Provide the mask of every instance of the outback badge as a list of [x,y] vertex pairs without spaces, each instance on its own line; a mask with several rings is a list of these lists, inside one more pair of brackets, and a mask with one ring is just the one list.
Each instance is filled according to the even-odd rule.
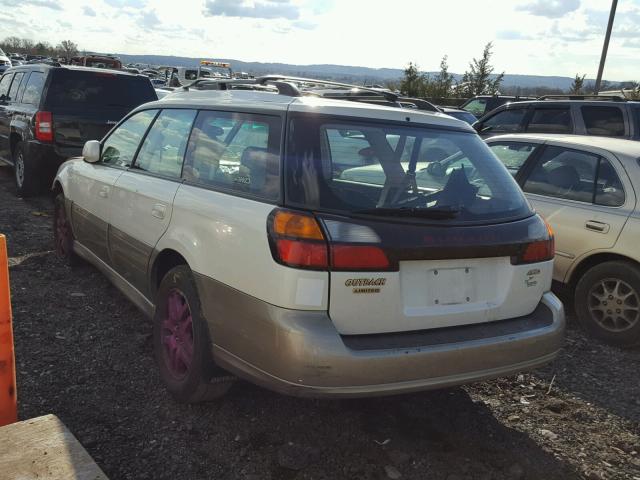
[[345,286],[353,288],[352,292],[355,294],[364,294],[381,293],[381,287],[386,284],[386,278],[382,277],[378,278],[370,278],[348,279],[345,282]]

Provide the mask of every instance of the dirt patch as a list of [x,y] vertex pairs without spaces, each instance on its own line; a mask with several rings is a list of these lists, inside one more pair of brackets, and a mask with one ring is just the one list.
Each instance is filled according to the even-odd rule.
[[8,236],[16,345],[20,419],[54,412],[65,422],[111,479],[387,479],[640,479],[640,352],[615,350],[587,338],[570,323],[565,351],[553,365],[535,372],[461,388],[396,397],[363,400],[323,401],[284,397],[240,381],[222,401],[189,407],[174,403],[160,384],[152,356],[150,323],[95,269],[86,265],[72,270],[57,261],[52,252],[52,205],[50,197],[25,200],[15,198],[9,168],[0,169],[0,232]]

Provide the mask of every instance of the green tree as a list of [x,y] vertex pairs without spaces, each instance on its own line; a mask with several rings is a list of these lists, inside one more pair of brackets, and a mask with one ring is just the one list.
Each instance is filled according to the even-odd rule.
[[425,88],[427,97],[436,98],[445,98],[451,96],[451,91],[454,81],[453,75],[449,73],[448,58],[446,55],[442,59],[440,65],[440,71],[435,75],[433,79],[429,78],[425,78]]
[[400,84],[400,91],[405,95],[411,97],[418,97],[425,93],[424,92],[425,76],[420,73],[418,65],[410,62],[404,71],[404,75]]
[[474,58],[469,65],[469,69],[464,73],[461,84],[458,84],[456,90],[468,96],[473,96],[483,94],[496,94],[504,78],[504,73],[493,75],[494,69],[490,62],[491,61],[493,44],[490,42],[485,46],[481,59]]
[[586,75],[582,75],[576,74],[576,75],[572,84],[569,91],[570,94],[582,94],[583,92],[585,79]]

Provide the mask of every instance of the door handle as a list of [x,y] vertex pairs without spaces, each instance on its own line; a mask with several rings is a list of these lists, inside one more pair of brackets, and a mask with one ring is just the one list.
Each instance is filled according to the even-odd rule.
[[109,194],[109,187],[105,186],[104,186],[99,190],[98,195],[103,198],[108,198]]
[[610,229],[610,225],[605,223],[592,220],[586,222],[585,227],[586,229],[600,233],[604,234],[608,233]]
[[159,219],[164,219],[166,211],[166,205],[162,204],[155,204],[152,209],[152,216],[153,216]]

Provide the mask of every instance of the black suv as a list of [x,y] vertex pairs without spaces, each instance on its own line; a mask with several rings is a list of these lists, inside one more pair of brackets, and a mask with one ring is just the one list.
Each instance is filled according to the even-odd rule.
[[33,64],[11,68],[0,79],[0,160],[13,166],[18,195],[25,196],[36,194],[52,180],[60,164],[68,158],[80,155],[85,142],[92,139],[101,138],[132,109],[146,102],[157,100],[156,93],[147,77],[111,70],[39,64]]
[[513,96],[503,95],[480,95],[471,98],[458,107],[465,110],[479,118],[497,108],[503,105],[513,102],[517,102],[536,99],[536,97]]
[[484,138],[507,133],[548,133],[604,136],[640,140],[640,102],[627,101],[619,97],[589,96],[546,96],[534,101],[511,103],[498,108],[479,119],[474,128]]

